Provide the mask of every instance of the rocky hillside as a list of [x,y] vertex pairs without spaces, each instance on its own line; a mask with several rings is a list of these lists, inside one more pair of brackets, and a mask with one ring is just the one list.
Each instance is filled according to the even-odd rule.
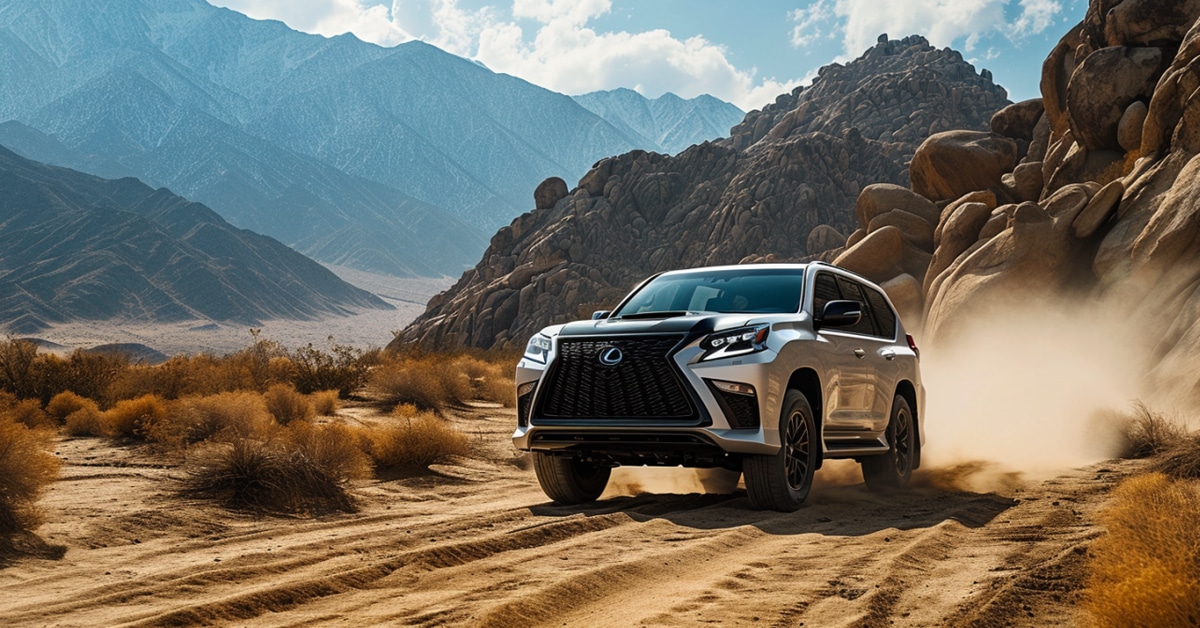
[[251,324],[264,319],[305,319],[366,308],[391,309],[377,297],[345,283],[323,267],[273,239],[232,227],[208,208],[173,195],[165,189],[155,190],[134,179],[109,180],[32,162],[0,147],[0,320],[6,333],[28,334],[52,324],[77,320],[106,320],[152,322],[188,320],[226,321]]
[[[749,114],[727,140],[695,146],[674,157],[637,151],[599,161],[571,191],[561,179],[546,180],[535,193],[536,208],[497,232],[481,262],[448,291],[431,300],[428,309],[394,341],[434,347],[501,347],[523,342],[540,327],[610,305],[638,281],[651,273],[673,268],[764,259],[801,259],[841,247],[855,224],[854,203],[864,186],[881,181],[904,186],[908,181],[908,160],[928,133],[956,126],[985,129],[994,111],[1007,104],[1005,92],[948,49],[936,50],[920,37],[881,42],[849,65],[826,67],[813,85],[779,97],[774,105]],[[915,268],[926,260],[907,260]]]
[[694,144],[727,137],[731,127],[742,121],[745,113],[733,105],[706,94],[687,100],[669,92],[651,100],[632,90],[623,88],[574,96],[574,100],[590,111],[600,116],[630,137],[638,138],[638,146],[646,150],[674,155]]

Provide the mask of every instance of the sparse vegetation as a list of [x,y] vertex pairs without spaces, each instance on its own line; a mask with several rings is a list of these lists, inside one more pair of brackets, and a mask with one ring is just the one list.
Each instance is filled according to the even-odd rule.
[[[1200,480],[1200,434],[1194,434],[1187,437],[1183,437],[1170,449],[1154,463],[1153,469],[1170,477],[1178,479],[1185,479]],[[1196,567],[1200,571],[1200,562]]]
[[67,417],[81,410],[88,409],[92,409],[98,411],[98,407],[95,401],[81,396],[69,391],[64,391],[54,396],[49,402],[46,407],[46,412],[60,423],[65,422]]
[[190,397],[177,401],[170,416],[152,436],[151,440],[164,444],[180,446],[204,441],[225,442],[248,438],[265,439],[275,425],[262,396],[249,391],[220,393],[203,397]]
[[267,440],[237,438],[225,443],[211,443],[200,447],[190,459],[191,469],[184,483],[184,493],[196,497],[216,500],[230,508],[264,512],[309,513],[332,511],[354,512],[355,505],[347,489],[350,480],[365,475],[369,467],[350,430],[340,426],[322,427],[298,424],[295,428]]
[[1186,429],[1182,423],[1153,411],[1143,403],[1137,402],[1130,413],[1123,418],[1123,435],[1125,443],[1123,458],[1144,458],[1160,454],[1175,446],[1183,440],[1186,434]]
[[334,390],[315,391],[310,396],[316,414],[323,416],[331,416],[335,415],[339,407],[339,396],[338,391]]
[[84,407],[70,414],[65,417],[65,429],[68,434],[74,436],[102,436],[106,435],[103,415],[94,403],[90,406]]
[[1129,479],[1116,489],[1111,506],[1102,519],[1109,532],[1092,546],[1093,563],[1086,600],[1095,627],[1156,626],[1195,626],[1200,619],[1200,485],[1192,481],[1173,481],[1163,474],[1153,473]]
[[504,366],[469,356],[461,356],[451,359],[441,356],[391,357],[375,368],[371,375],[370,384],[381,399],[388,404],[411,403],[424,410],[436,410],[448,404],[477,399],[501,403],[510,407],[515,404],[514,385]]
[[418,470],[426,468],[430,465],[445,462],[455,456],[466,456],[469,450],[466,436],[431,412],[408,413],[410,407],[400,406],[394,414],[397,420],[396,424],[371,430],[366,435],[370,442],[370,454],[378,468],[397,470]]
[[0,551],[10,550],[11,536],[33,529],[39,521],[35,503],[42,490],[58,476],[59,461],[51,452],[51,433],[43,430],[34,430],[10,418],[0,416]]
[[146,439],[160,429],[167,417],[167,403],[161,398],[151,393],[134,399],[120,401],[103,415],[104,430],[107,435],[115,437]]
[[17,403],[5,410],[0,411],[0,415],[33,429],[52,428],[56,425],[52,418],[41,408],[41,404],[35,399],[27,399]]
[[268,411],[278,423],[285,426],[295,421],[309,421],[315,416],[315,410],[313,404],[309,397],[298,392],[289,384],[274,384],[263,395]]

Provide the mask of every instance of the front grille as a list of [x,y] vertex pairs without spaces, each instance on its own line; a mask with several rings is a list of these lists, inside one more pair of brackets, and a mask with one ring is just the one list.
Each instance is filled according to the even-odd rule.
[[[607,339],[560,339],[557,358],[547,377],[546,390],[539,404],[539,416],[551,418],[622,418],[695,419],[698,415],[683,386],[681,378],[669,357],[670,353],[683,336],[644,336]],[[600,363],[600,354],[615,346],[624,356],[618,364],[610,366]]]
[[758,403],[756,396],[728,392],[720,390],[709,381],[708,386],[733,429],[758,429],[760,422]]

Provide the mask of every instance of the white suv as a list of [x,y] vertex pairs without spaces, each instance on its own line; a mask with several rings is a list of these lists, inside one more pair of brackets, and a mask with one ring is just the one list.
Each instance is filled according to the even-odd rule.
[[592,320],[547,327],[530,340],[516,371],[518,426],[513,437],[516,447],[534,453],[537,477],[545,493],[557,503],[572,504],[595,500],[604,490],[612,467],[623,465],[721,467],[741,472],[753,507],[787,511],[798,509],[809,493],[814,472],[828,458],[858,459],[868,487],[874,490],[903,486],[920,463],[924,394],[916,347],[883,291],[861,276],[825,263],[711,267],[667,272],[646,279],[612,311],[595,312]]

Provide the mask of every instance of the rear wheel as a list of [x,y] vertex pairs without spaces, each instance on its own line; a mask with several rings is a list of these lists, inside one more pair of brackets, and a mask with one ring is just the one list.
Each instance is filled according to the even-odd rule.
[[789,512],[797,510],[803,503],[810,492],[818,454],[816,426],[811,406],[803,394],[790,389],[785,396],[781,413],[779,427],[781,446],[777,454],[748,456],[743,463],[744,478],[751,503],[754,508]]
[[912,475],[915,458],[915,425],[911,409],[904,396],[895,395],[887,431],[889,450],[886,454],[871,456],[862,459],[861,466],[865,482],[869,490],[876,492],[884,492],[900,488],[908,484]]
[[542,452],[535,452],[534,465],[537,478],[545,494],[558,504],[571,505],[594,501],[602,494],[608,482],[611,472],[610,467],[597,465],[571,457],[557,456]]

